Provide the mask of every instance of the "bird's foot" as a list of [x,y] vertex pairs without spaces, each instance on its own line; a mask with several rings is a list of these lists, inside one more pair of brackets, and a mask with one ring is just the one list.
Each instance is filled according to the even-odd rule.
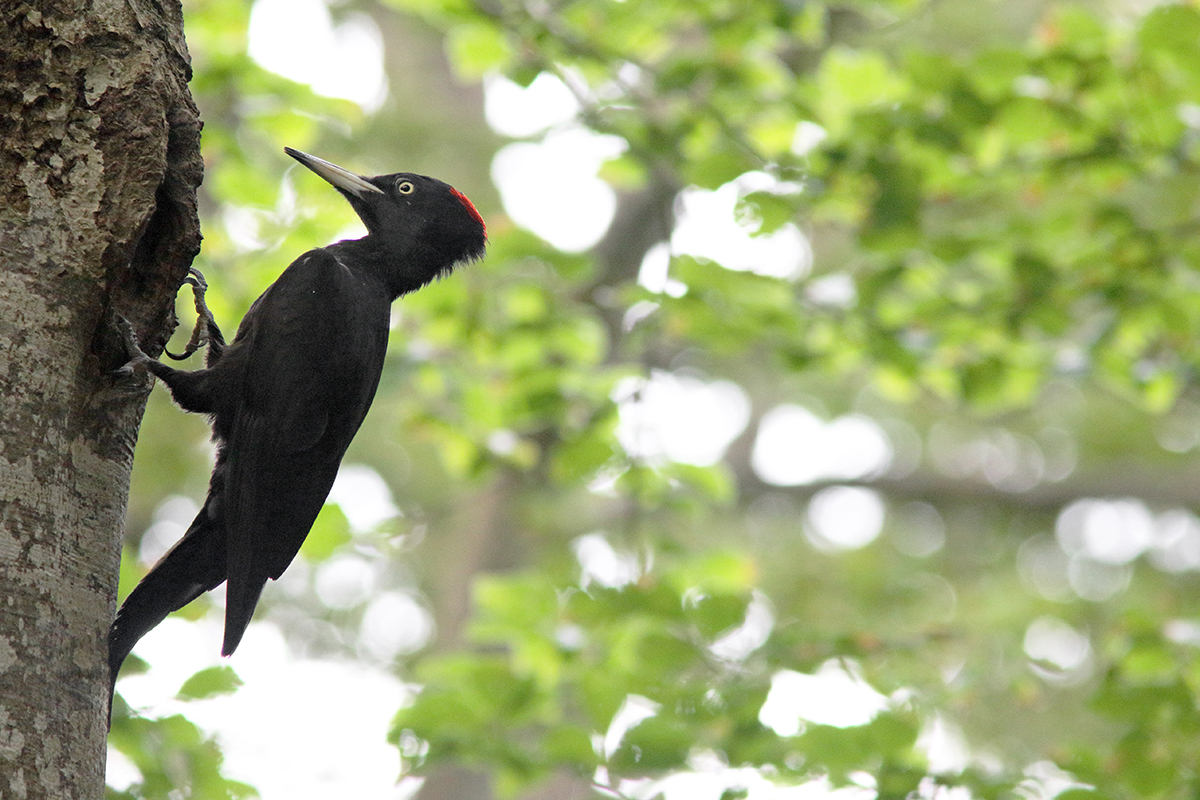
[[127,360],[124,365],[113,371],[114,376],[120,378],[130,378],[137,372],[138,368],[143,366],[152,360],[141,350],[131,324],[126,318],[117,314],[114,323],[125,347]]
[[164,350],[165,354],[170,358],[177,361],[185,359],[193,354],[210,342],[209,330],[218,330],[214,317],[206,305],[205,296],[207,288],[207,283],[202,273],[196,267],[190,267],[189,273],[184,282],[192,286],[194,301],[194,306],[198,316],[190,338],[183,351],[177,354]]
[[207,288],[207,283],[201,271],[195,267],[189,267],[189,274],[185,277],[184,282],[201,290],[201,297]]

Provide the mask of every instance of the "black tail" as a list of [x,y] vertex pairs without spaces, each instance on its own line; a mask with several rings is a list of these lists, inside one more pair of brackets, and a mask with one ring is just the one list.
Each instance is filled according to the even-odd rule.
[[241,586],[234,586],[235,581],[227,586],[224,637],[221,655],[226,656],[232,655],[239,643],[252,617],[267,579],[252,579]]
[[140,639],[161,622],[170,613],[184,606],[205,592],[214,588],[226,579],[226,559],[223,532],[213,524],[206,505],[194,520],[182,539],[169,550],[126,598],[109,630],[110,710],[118,673],[123,662]]

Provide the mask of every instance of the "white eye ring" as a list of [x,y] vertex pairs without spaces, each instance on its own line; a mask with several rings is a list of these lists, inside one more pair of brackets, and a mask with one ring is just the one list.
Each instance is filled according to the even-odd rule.
[[414,193],[415,187],[411,181],[406,180],[399,180],[396,185],[397,190],[400,194],[407,195]]

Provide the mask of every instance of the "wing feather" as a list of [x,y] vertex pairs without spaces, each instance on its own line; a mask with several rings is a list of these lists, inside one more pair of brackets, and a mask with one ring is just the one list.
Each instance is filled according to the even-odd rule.
[[233,651],[249,621],[266,578],[277,578],[294,558],[328,495],[342,458],[365,415],[376,390],[386,349],[389,306],[387,294],[344,266],[327,250],[313,250],[297,259],[249,311],[234,343],[243,349],[243,389],[227,429],[223,516],[226,522],[228,578],[225,655]]

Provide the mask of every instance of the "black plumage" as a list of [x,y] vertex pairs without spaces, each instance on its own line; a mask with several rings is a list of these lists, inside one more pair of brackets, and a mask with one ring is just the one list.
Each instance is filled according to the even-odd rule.
[[252,306],[228,346],[202,302],[203,282],[196,272],[192,277],[209,344],[205,370],[178,371],[142,353],[125,323],[123,327],[132,359],[123,370],[145,368],[165,382],[181,408],[210,415],[217,454],[206,502],[180,541],[164,556],[127,597],[109,631],[109,665],[114,686],[119,668],[138,640],[173,611],[227,580],[224,656],[234,652],[250,620],[266,580],[278,578],[294,558],[328,495],[344,454],[373,400],[385,359],[391,301],[451,271],[457,264],[482,257],[486,243],[486,224],[469,200],[451,186],[427,176],[402,173],[366,178],[289,147],[286,152],[332,184],[348,200],[368,229],[367,236],[308,251],[295,260]]

